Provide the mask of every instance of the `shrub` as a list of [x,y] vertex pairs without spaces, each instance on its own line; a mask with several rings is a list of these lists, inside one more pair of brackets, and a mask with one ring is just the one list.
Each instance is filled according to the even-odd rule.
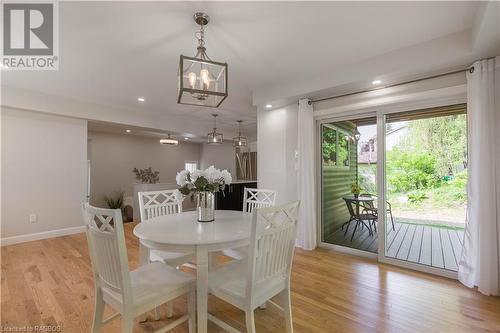
[[435,175],[436,159],[432,156],[423,152],[403,151],[399,148],[395,148],[388,153],[387,158],[388,176],[389,184],[392,190],[397,192],[426,189],[439,185],[439,178]]

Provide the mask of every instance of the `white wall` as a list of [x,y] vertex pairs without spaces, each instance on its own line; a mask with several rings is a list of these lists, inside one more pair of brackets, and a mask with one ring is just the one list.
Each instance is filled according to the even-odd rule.
[[225,142],[222,144],[211,144],[203,143],[202,145],[200,159],[200,168],[204,169],[212,165],[219,169],[227,169],[231,174],[234,180],[236,180],[236,166],[235,151],[232,142]]
[[295,156],[297,149],[298,113],[298,104],[294,103],[283,108],[272,110],[271,111],[260,109],[258,111],[258,173],[258,188],[273,189],[277,191],[277,203],[280,204],[290,202],[298,199],[297,190],[297,175],[296,158]]
[[[81,202],[85,201],[86,189],[87,121],[25,111],[21,111],[2,107],[1,112],[1,175],[2,179],[1,190],[2,211],[1,230],[2,245],[10,242],[4,238],[19,236],[35,238],[44,238],[35,235],[25,236],[29,234],[57,231],[61,234],[61,229],[72,230],[82,228]],[[29,223],[29,214],[38,214],[38,223]]]
[[135,166],[140,169],[151,166],[155,170],[160,171],[160,183],[175,183],[175,177],[178,171],[183,170],[185,161],[199,161],[201,144],[181,142],[176,146],[159,144],[159,139],[122,134],[95,132],[89,132],[89,157],[91,161],[91,203],[99,206],[106,207],[102,197],[115,191],[125,191],[125,195],[133,196],[133,184],[138,182],[132,170]]

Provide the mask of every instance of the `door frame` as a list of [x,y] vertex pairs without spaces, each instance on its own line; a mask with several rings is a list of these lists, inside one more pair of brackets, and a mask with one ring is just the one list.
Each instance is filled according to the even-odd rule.
[[463,85],[453,91],[453,96],[447,96],[447,93],[440,94],[435,91],[420,94],[419,99],[425,100],[424,104],[410,100],[403,102],[399,101],[398,105],[388,104],[374,108],[366,109],[354,109],[345,108],[340,112],[336,112],[335,108],[328,110],[323,110],[315,117],[316,121],[316,159],[317,163],[316,174],[317,222],[317,232],[318,246],[324,248],[331,249],[339,252],[376,259],[380,263],[389,264],[404,268],[449,278],[454,279],[458,279],[458,272],[456,272],[444,269],[410,262],[386,256],[385,241],[385,226],[386,214],[381,214],[377,223],[379,250],[377,254],[323,242],[322,237],[322,213],[321,209],[322,197],[322,191],[321,135],[321,127],[322,123],[350,120],[367,117],[377,116],[377,185],[378,207],[385,207],[385,192],[386,186],[385,163],[385,121],[386,115],[399,112],[417,110],[429,107],[441,106],[464,103],[467,103],[466,91]]

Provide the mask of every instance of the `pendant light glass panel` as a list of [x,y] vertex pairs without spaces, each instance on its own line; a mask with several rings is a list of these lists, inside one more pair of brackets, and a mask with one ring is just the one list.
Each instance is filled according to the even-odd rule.
[[211,107],[218,107],[224,100],[227,96],[227,64],[180,55],[179,78],[179,88],[178,103],[183,104],[204,106]]
[[246,147],[247,145],[247,138],[242,136],[238,136],[233,138],[233,146],[236,147]]
[[206,141],[210,144],[222,144],[223,142],[223,134],[221,133],[217,133],[215,129],[214,130],[214,131],[208,134],[208,141]]

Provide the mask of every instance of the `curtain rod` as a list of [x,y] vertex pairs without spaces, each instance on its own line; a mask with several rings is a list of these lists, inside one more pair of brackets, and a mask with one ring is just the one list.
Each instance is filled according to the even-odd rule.
[[467,71],[470,73],[474,73],[474,66],[473,66],[462,69],[431,76],[402,82],[374,88],[361,90],[359,91],[332,96],[321,98],[315,100],[311,100],[311,103],[314,103],[332,99],[353,95],[383,89],[403,85],[431,79],[442,77],[459,73]]

